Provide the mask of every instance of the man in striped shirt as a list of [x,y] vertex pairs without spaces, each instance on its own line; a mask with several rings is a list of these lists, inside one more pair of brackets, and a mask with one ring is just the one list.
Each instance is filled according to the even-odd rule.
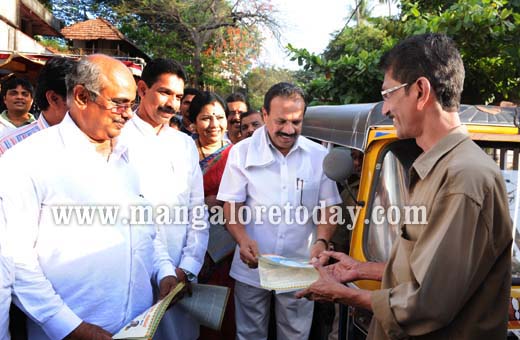
[[13,146],[24,139],[37,132],[60,122],[63,118],[68,109],[66,98],[66,92],[65,77],[71,70],[75,62],[71,59],[62,57],[52,57],[45,65],[40,72],[38,77],[35,98],[35,102],[42,111],[38,119],[27,125],[22,126],[4,135],[0,140],[0,156]]

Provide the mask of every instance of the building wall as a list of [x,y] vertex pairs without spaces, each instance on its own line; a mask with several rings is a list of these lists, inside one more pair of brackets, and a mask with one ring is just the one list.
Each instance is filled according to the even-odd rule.
[[9,22],[12,26],[19,27],[19,21],[20,19],[18,13],[19,4],[19,0],[1,0],[0,3],[0,20]]
[[0,21],[0,50],[11,51],[29,52],[36,53],[44,53],[49,52],[48,50],[30,37],[25,34],[2,21]]

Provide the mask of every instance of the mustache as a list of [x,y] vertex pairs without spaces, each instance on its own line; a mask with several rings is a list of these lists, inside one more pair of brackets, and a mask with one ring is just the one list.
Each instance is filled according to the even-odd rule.
[[174,108],[169,106],[159,106],[157,110],[163,112],[171,114],[175,114],[176,113]]
[[292,134],[288,134],[283,132],[277,132],[276,135],[278,136],[290,138],[296,138],[297,136],[297,134],[296,133]]

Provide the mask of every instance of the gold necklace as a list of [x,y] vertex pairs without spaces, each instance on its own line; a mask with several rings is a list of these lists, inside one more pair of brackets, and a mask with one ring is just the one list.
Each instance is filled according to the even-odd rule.
[[[203,148],[200,142],[200,140],[201,139],[197,138],[197,143],[198,149],[200,153],[200,154],[202,157],[202,159],[205,159],[206,157],[205,153],[203,152]],[[221,147],[225,146],[224,145],[224,141],[222,139],[221,141]]]

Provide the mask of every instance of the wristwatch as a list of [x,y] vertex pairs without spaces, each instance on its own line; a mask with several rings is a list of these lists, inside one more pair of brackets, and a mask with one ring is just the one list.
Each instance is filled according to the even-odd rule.
[[329,247],[329,242],[326,240],[322,238],[318,238],[320,239],[316,239],[314,243],[315,244],[319,243],[317,242],[322,242],[325,246],[327,251]]
[[185,269],[181,268],[180,268],[184,273],[185,274],[187,279],[189,282],[193,282],[196,278],[196,275],[195,275],[189,271]]

